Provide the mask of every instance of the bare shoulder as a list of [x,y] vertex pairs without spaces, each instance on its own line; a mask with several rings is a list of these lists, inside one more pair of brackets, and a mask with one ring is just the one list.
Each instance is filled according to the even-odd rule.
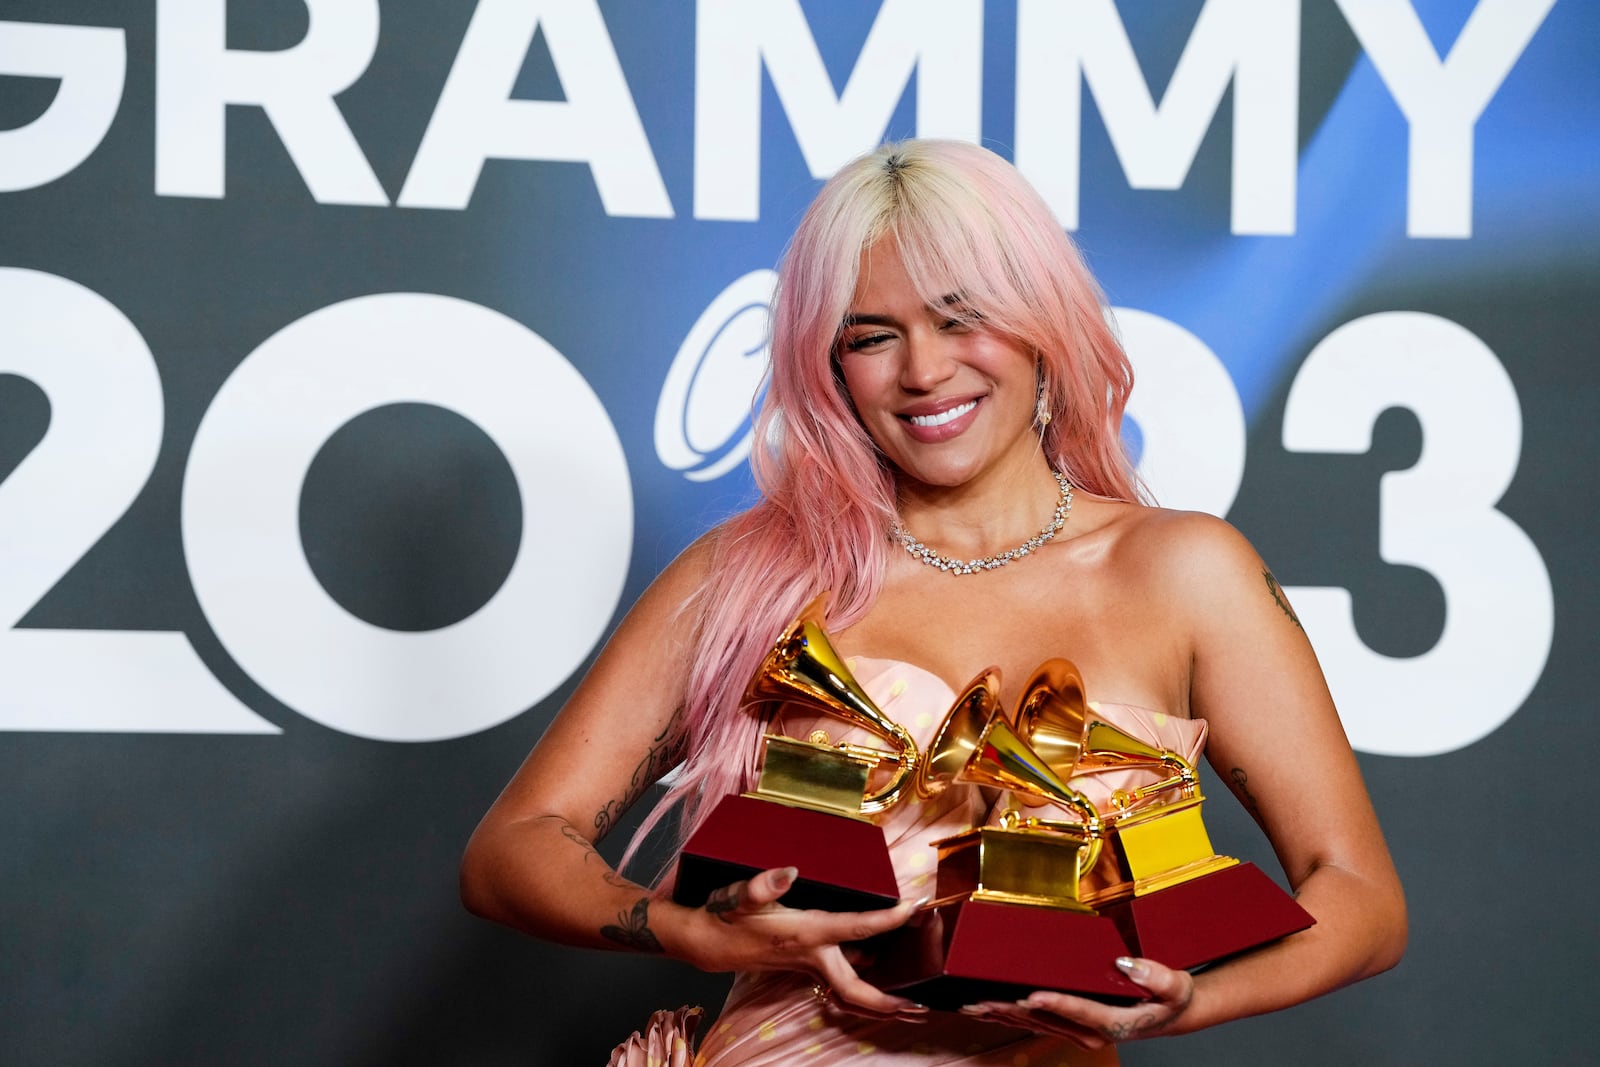
[[1236,528],[1224,520],[1205,513],[1145,507],[1137,532],[1139,544],[1163,562],[1167,578],[1175,580],[1214,580],[1223,572],[1242,567],[1249,569],[1259,566],[1259,557],[1252,545]]
[[681,663],[690,652],[704,606],[704,592],[718,564],[722,535],[720,527],[701,535],[663,568],[635,600],[608,641],[590,674],[604,677],[616,664],[628,670],[661,671],[663,664]]
[[1184,586],[1208,583],[1235,572],[1258,573],[1262,566],[1258,555],[1247,539],[1226,521],[1204,513],[1096,499],[1094,505],[1096,512],[1096,531],[1106,538],[1109,549],[1162,584]]
[[641,609],[664,608],[676,616],[688,611],[698,611],[699,596],[722,559],[725,547],[727,523],[723,523],[700,535],[662,569],[636,603],[635,613]]
[[1116,573],[1130,593],[1142,591],[1146,597],[1160,601],[1169,618],[1176,622],[1185,618],[1192,629],[1206,628],[1274,603],[1293,618],[1276,580],[1252,544],[1233,525],[1209,514],[1119,503],[1104,513],[1108,555],[1116,558]]
[[658,575],[657,584],[665,584],[676,590],[697,589],[704,584],[712,573],[723,550],[725,523],[702,534],[681,551]]

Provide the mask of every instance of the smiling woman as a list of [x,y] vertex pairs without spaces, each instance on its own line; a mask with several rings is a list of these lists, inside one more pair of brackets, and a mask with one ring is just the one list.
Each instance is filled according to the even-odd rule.
[[[1393,965],[1404,945],[1405,910],[1395,873],[1315,658],[1281,589],[1244,539],[1218,519],[1143,505],[1117,433],[1132,384],[1128,360],[1107,326],[1100,291],[1048,208],[1007,162],[971,144],[913,140],[860,157],[831,178],[803,219],[781,267],[773,308],[771,383],[753,435],[762,501],[695,542],[645,593],[473,837],[462,866],[463,897],[475,912],[568,944],[666,953],[706,970],[738,972],[732,995],[695,1062],[711,1067],[787,1062],[802,1055],[869,1064],[1115,1063],[1115,1042],[1184,1032],[1291,1005]],[[591,846],[670,764],[685,765],[640,836],[673,809],[687,837],[723,796],[751,788],[763,730],[808,737],[807,716],[792,705],[744,702],[745,684],[789,621],[821,590],[833,590],[826,626],[864,691],[924,749],[966,678],[987,677],[1002,701],[1044,661],[1068,656],[1119,726],[1164,751],[1202,747],[1268,835],[1314,927],[1195,976],[1148,958],[1115,961],[1148,999],[1129,1008],[1046,990],[940,1014],[862,979],[853,942],[905,925],[926,901],[937,840],[1001,817],[1004,804],[972,784],[900,800],[880,817],[902,903],[865,914],[794,910],[779,903],[803,871],[779,866],[720,889],[693,908],[623,879]],[[661,1016],[612,1062],[686,1061],[692,1012]],[[1090,804],[1110,805],[1110,792],[1085,785]]]
[[1040,456],[1038,439],[1029,432],[1035,419],[1040,381],[1035,358],[1017,341],[988,326],[981,314],[964,307],[958,295],[929,302],[907,271],[904,259],[892,238],[882,237],[863,253],[858,287],[837,348],[839,366],[856,414],[888,460],[900,473],[899,487],[902,497],[919,485],[960,485],[1005,471],[1019,474]]

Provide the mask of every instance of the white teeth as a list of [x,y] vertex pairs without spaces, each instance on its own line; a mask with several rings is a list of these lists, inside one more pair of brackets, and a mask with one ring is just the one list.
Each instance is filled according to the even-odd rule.
[[976,407],[976,401],[970,401],[934,415],[918,416],[920,415],[909,416],[909,420],[912,424],[922,427],[932,427],[945,424],[967,413]]

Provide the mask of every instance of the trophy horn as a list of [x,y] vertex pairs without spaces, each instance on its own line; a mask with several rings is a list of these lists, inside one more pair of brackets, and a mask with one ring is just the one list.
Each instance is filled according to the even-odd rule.
[[979,735],[968,760],[958,775],[959,780],[973,784],[993,786],[1052,800],[1077,812],[1082,817],[1084,829],[1097,834],[1101,825],[1098,812],[1091,801],[1059,775],[997,711],[988,721]]
[[918,764],[914,784],[918,797],[929,799],[944,791],[959,775],[977,749],[986,726],[1001,710],[999,698],[1000,672],[998,667],[990,667],[974,678],[952,705],[929,747]]
[[1017,731],[1040,756],[1063,778],[1070,778],[1076,773],[1082,753],[1084,728],[1089,716],[1083,680],[1076,666],[1068,660],[1055,658],[1043,662],[1025,685],[1019,700],[1015,722]]
[[1061,778],[1069,778],[1102,770],[1163,766],[1174,772],[1168,778],[1130,793],[1119,792],[1113,799],[1119,809],[1178,785],[1191,792],[1196,782],[1193,766],[1179,754],[1147,744],[1094,714],[1087,702],[1083,680],[1076,666],[1066,659],[1055,658],[1042,663],[1024,689],[1016,718],[1016,731]]
[[862,798],[860,813],[873,815],[892,806],[905,789],[917,765],[918,746],[910,733],[883,713],[850,672],[832,644],[822,624],[828,592],[823,592],[811,601],[780,636],[751,679],[742,702],[793,701],[817,707],[895,745],[897,751],[889,752],[845,746],[851,752],[896,765],[889,781],[883,788]]

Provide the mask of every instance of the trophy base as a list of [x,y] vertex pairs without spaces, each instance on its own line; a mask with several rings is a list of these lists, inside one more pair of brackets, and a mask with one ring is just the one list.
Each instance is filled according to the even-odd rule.
[[1131,954],[1114,923],[1104,917],[1084,912],[965,898],[927,908],[912,924],[875,940],[876,960],[863,977],[880,987],[938,1010],[953,1011],[967,1004],[988,1000],[1014,1001],[1038,989],[1067,992],[1125,1005],[1150,998],[1149,993],[1122,974],[1115,966],[1115,958]]
[[768,869],[795,866],[800,876],[780,902],[788,907],[832,911],[864,911],[893,907],[899,900],[898,887],[881,828],[864,820],[742,795],[725,797],[685,844],[679,860],[673,900],[690,907],[703,905],[713,891]]
[[1136,955],[1155,960],[1177,969],[1190,969],[1231,956],[1310,927],[1316,920],[1254,864],[1243,863],[1149,894],[1102,906],[1101,913],[1114,923]]

